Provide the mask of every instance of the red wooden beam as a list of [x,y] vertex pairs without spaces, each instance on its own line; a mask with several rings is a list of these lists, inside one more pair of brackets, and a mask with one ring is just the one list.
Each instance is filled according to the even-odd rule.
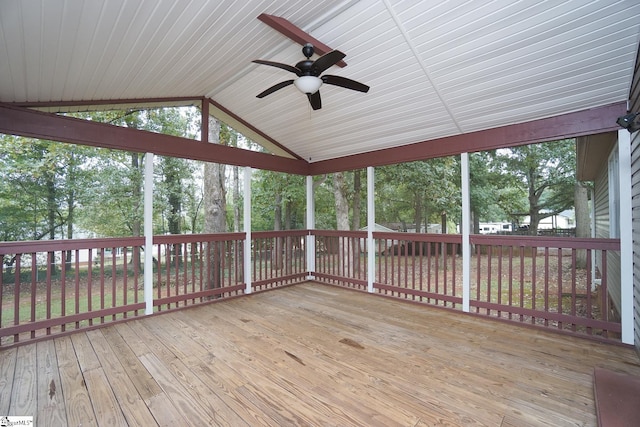
[[[263,13],[257,17],[258,19],[295,42],[303,45],[310,42],[314,47],[315,52],[320,55],[323,55],[335,49],[333,49],[328,46],[296,26],[286,19],[281,17],[276,16]],[[348,64],[342,60],[335,64],[340,67],[344,67]]]
[[0,104],[0,133],[85,145],[135,152],[150,152],[159,155],[228,164],[238,166],[250,166],[255,168],[306,175],[308,171],[308,163],[302,160],[293,159],[216,144],[206,143],[185,138],[161,134],[89,121]]
[[[157,154],[237,165],[304,175],[314,175],[365,168],[369,166],[380,166],[460,154],[464,152],[475,152],[614,131],[619,129],[615,119],[627,112],[626,101],[610,105],[539,120],[453,136],[308,164],[303,159],[293,159],[213,144],[207,144],[183,138],[135,130],[44,113],[0,103],[0,133],[11,134],[129,151],[144,152],[150,151]],[[217,108],[221,108],[210,100]],[[276,145],[281,145],[270,139]]]
[[538,120],[436,139],[334,159],[311,163],[310,174],[314,175],[360,169],[370,166],[380,166],[455,155],[465,152],[476,152],[557,140],[620,130],[616,122],[617,118],[627,112],[626,101],[614,104]]

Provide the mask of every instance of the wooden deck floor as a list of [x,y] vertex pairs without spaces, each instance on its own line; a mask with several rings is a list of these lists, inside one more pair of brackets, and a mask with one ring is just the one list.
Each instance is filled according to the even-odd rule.
[[480,425],[485,426],[596,426],[592,375],[595,366],[636,375],[640,374],[640,361],[633,350],[505,324],[318,284],[304,284],[228,301],[123,323],[0,352],[0,415],[34,415],[36,426],[177,425],[281,426],[285,425],[430,426]]

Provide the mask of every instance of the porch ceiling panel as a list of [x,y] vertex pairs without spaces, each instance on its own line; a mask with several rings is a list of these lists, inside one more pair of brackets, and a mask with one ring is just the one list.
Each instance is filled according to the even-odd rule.
[[[212,1],[138,0],[88,1],[78,0],[5,0],[0,3],[0,102],[45,106],[48,111],[71,111],[76,101],[81,109],[92,109],[88,103],[121,100],[139,100],[131,105],[144,105],[144,100],[172,99],[177,104],[208,97],[259,132],[311,163],[580,111],[627,100],[640,38],[640,3],[636,0],[490,2],[486,1],[417,2],[394,0],[286,0]],[[256,58],[294,64],[302,59],[301,46],[256,18],[262,13],[282,17],[324,43],[347,54],[345,68],[331,67],[326,73],[349,77],[372,87],[367,95],[328,85],[321,87],[323,109],[312,112],[305,97],[291,86],[258,100],[255,95],[272,85],[294,77],[286,71],[251,63]]]

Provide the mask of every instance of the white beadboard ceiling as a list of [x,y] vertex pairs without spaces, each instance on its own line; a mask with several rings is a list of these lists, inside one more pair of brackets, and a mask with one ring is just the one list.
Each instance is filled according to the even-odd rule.
[[[65,103],[112,100],[207,97],[300,157],[313,162],[543,118],[627,100],[640,38],[640,2],[636,0],[479,1],[317,0],[189,0],[1,0],[0,5],[0,103]],[[283,17],[325,44],[346,53],[346,68],[333,67],[326,72],[355,79],[372,87],[367,95],[326,84],[320,89],[324,108],[312,112],[306,97],[290,86],[259,100],[255,95],[276,83],[293,78],[287,71],[252,63],[253,58],[294,64],[303,58],[301,47],[256,18],[262,13]],[[261,143],[259,134],[246,132]]]

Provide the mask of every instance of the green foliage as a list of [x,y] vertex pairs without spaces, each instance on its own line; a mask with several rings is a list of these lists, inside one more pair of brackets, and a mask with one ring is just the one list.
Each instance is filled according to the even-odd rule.
[[471,210],[478,220],[484,222],[498,222],[507,220],[511,222],[516,222],[521,218],[513,213],[526,210],[527,204],[526,196],[518,182],[514,182],[512,176],[506,173],[499,167],[495,167],[495,151],[483,152],[471,153],[469,157]]
[[74,214],[77,200],[81,200],[91,193],[94,186],[94,171],[90,166],[94,161],[97,150],[93,148],[5,135],[0,135],[0,175],[2,179],[0,183],[0,240],[36,240],[46,237],[64,237],[67,232],[63,227]]
[[[306,207],[306,192],[305,177],[301,176],[262,170],[253,173],[252,192],[252,229],[257,230],[274,230],[274,224],[278,221],[286,226],[288,221],[290,229],[299,229],[304,228]],[[276,219],[276,215],[280,215],[280,219]]]
[[[143,191],[144,155],[137,153],[110,152],[101,162],[100,169],[102,188],[93,196],[92,204],[101,220],[97,222],[90,218],[82,223],[85,228],[104,236],[140,235],[143,216]],[[197,207],[202,196],[194,193],[198,188],[194,183],[194,172],[197,164],[188,160],[166,157],[155,157],[154,174],[154,232],[159,234],[170,233],[177,234],[188,230],[193,232],[194,222],[184,220],[183,206],[196,207],[196,211],[191,210],[189,214],[197,216]],[[194,109],[163,108],[151,110],[116,112],[106,115],[100,115],[96,118],[118,125],[164,134],[192,138],[196,135],[198,117]]]
[[[0,135],[0,241],[72,237],[75,229],[101,236],[119,236],[140,235],[143,217],[143,187],[144,155],[5,135]],[[575,149],[573,139],[548,143],[470,154],[471,204],[474,216],[484,221],[520,220],[528,214],[534,222],[572,206],[575,177]],[[376,168],[376,222],[426,225],[440,222],[444,213],[450,221],[458,222],[461,215],[460,159],[454,156]],[[203,207],[202,164],[177,158],[154,157],[154,233],[202,232],[203,227]],[[253,230],[298,229],[306,226],[306,177],[259,170],[254,172],[252,186],[252,226]],[[168,109],[117,111],[76,114],[79,118],[193,139],[198,135],[200,117],[195,109]],[[336,229],[336,212],[332,176],[313,177],[316,228]],[[356,190],[355,173],[344,172],[344,193],[349,203],[350,224],[357,228],[358,221],[353,221],[353,214],[359,214],[359,224],[366,224],[366,173],[362,173],[361,191]],[[232,146],[248,146],[252,144],[224,123],[220,130],[220,144]],[[234,221],[232,204],[241,205],[243,196],[239,193],[232,198],[227,197],[229,230]],[[232,187],[233,168],[227,168],[227,187]],[[362,208],[357,209],[356,196]]]
[[376,222],[399,222],[405,224],[419,224],[424,227],[428,223],[440,223],[440,218],[443,213],[452,218],[457,218],[460,214],[460,183],[459,160],[455,157],[440,158],[381,167],[376,169]]
[[[142,190],[144,163],[144,155],[6,135],[0,136],[0,240],[7,241],[73,237],[75,229],[101,236],[121,236],[140,235],[143,216]],[[156,158],[156,174],[154,197],[155,233],[180,232],[194,228],[194,222],[184,222],[183,205],[189,206],[189,213],[195,217],[199,208],[198,186],[194,177],[195,163],[180,159]],[[117,111],[74,114],[78,118],[192,138],[197,131],[195,110],[175,109],[160,109],[147,111]]]
[[[494,171],[500,173],[503,177],[503,188],[510,188],[514,190],[506,193],[507,198],[501,201],[501,205],[514,217],[531,216],[531,232],[536,234],[538,223],[541,219],[561,212],[573,206],[574,201],[573,196],[576,166],[575,140],[568,139],[546,143],[529,145],[500,150],[495,153],[493,160]],[[516,199],[522,200],[524,196],[526,203],[518,203]],[[519,197],[516,197],[516,189],[519,190]]]

